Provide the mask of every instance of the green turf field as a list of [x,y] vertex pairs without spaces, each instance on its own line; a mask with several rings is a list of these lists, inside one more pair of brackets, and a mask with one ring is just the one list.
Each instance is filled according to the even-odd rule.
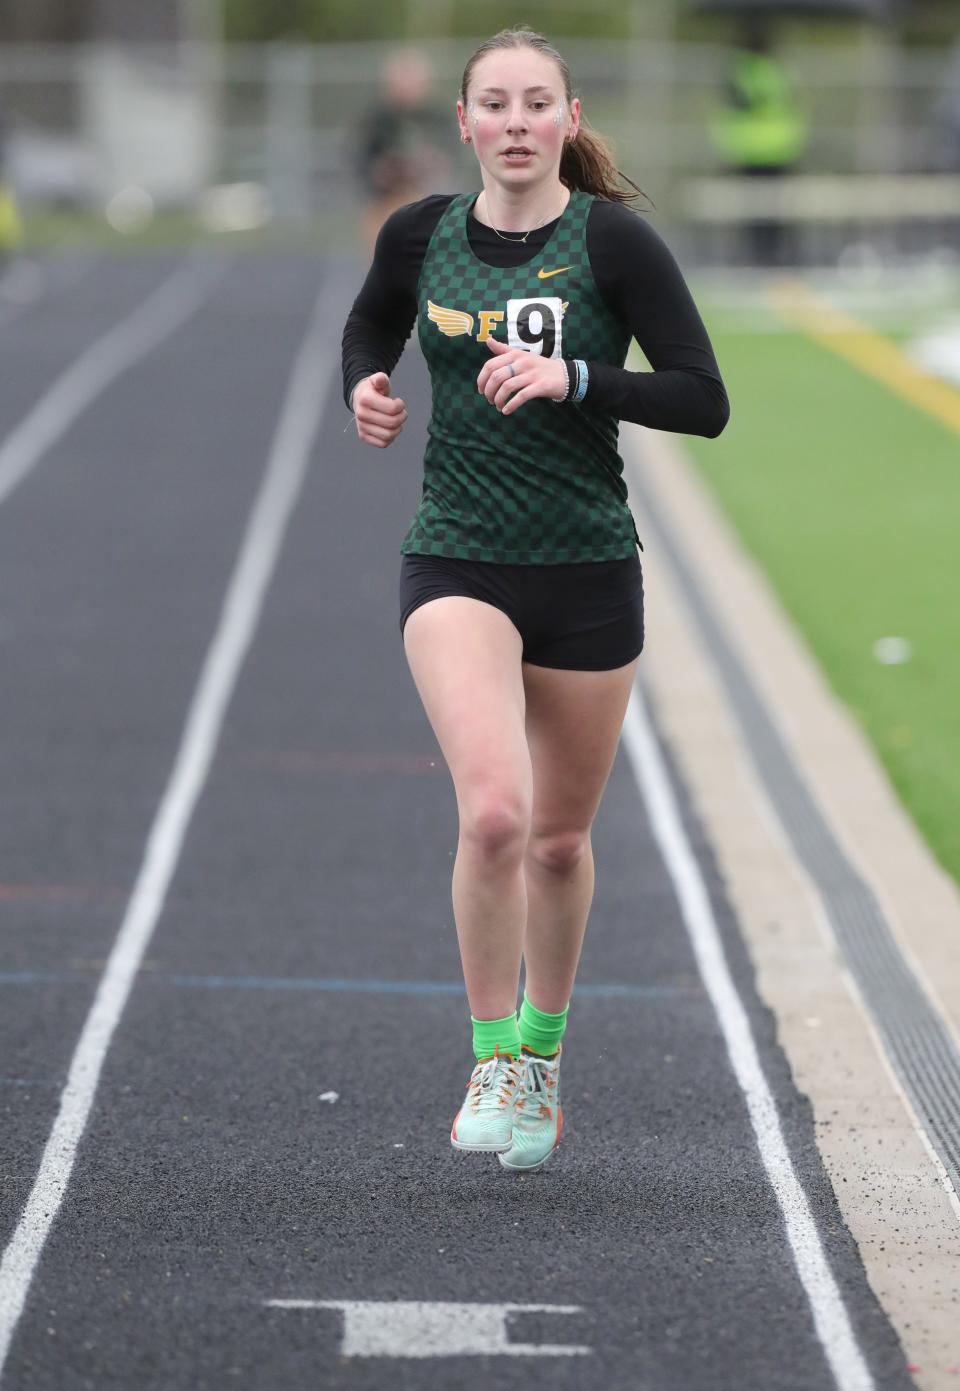
[[[691,455],[736,527],[747,550],[759,561],[840,698],[852,709],[875,746],[899,794],[943,865],[960,881],[960,437],[830,351],[793,330],[778,331],[771,317],[758,313],[753,324],[698,295],[731,399],[731,420],[718,440],[684,437]],[[893,312],[878,301],[877,312],[852,311],[902,341],[930,316],[924,307]],[[908,638],[913,657],[901,665],[882,665],[873,654],[874,642],[889,635]]]

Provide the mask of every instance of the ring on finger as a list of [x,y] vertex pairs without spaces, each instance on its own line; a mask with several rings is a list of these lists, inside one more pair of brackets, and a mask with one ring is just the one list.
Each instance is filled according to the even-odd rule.
[[516,365],[511,362],[510,364],[506,364],[507,369],[511,378],[516,374]]

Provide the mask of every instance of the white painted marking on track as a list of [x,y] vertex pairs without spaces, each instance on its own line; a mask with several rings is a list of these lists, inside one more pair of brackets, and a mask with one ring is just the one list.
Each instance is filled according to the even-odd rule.
[[732,979],[724,953],[722,941],[698,863],[686,837],[677,804],[638,686],[634,687],[623,725],[624,742],[665,864],[672,879],[703,982],[714,1007],[736,1079],[744,1095],[762,1162],[786,1222],[786,1233],[803,1287],[810,1304],[816,1331],[838,1386],[844,1391],[872,1391],[874,1383],[853,1332],[845,1306],[829,1266],[803,1188],[797,1179],[782,1131],[776,1105],[762,1069],[745,1010]]
[[507,1317],[516,1313],[576,1314],[581,1307],[538,1304],[490,1304],[447,1302],[304,1300],[265,1300],[268,1306],[292,1309],[339,1309],[344,1315],[342,1357],[422,1358],[471,1355],[536,1356],[568,1356],[590,1354],[593,1350],[588,1346],[565,1344],[510,1343],[507,1338]]
[[125,1006],[160,914],[192,814],[210,767],[226,709],[242,663],[251,642],[290,515],[300,490],[336,358],[329,331],[341,305],[343,290],[329,282],[316,301],[310,327],[296,359],[267,464],[224,601],[220,621],[207,655],[187,716],[178,754],[147,839],[144,857],[127,909],[72,1059],[56,1118],[27,1204],[0,1263],[0,1375],[44,1242],[65,1194],[110,1041]]
[[206,257],[192,258],[169,276],[125,318],[86,348],[46,391],[0,447],[0,505],[99,394],[193,316],[223,272],[224,266]]

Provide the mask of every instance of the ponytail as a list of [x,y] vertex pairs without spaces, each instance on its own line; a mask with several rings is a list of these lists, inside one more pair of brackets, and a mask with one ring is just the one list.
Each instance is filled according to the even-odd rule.
[[[653,207],[653,201],[631,180],[617,169],[607,139],[589,125],[582,115],[575,139],[565,141],[560,163],[559,178],[570,190],[582,190],[606,199],[626,204],[640,196],[646,197]],[[626,191],[617,180],[625,180],[635,191]]]
[[[565,140],[559,168],[560,181],[571,190],[581,190],[609,200],[626,204],[640,196],[645,197],[654,206],[653,201],[630,179],[616,168],[609,141],[589,124],[581,114],[578,132],[574,140]],[[474,65],[484,54],[497,49],[530,48],[551,59],[559,69],[568,106],[573,98],[570,72],[565,60],[543,35],[523,27],[503,30],[482,43],[467,62],[461,82],[460,97],[466,109],[469,82]],[[629,183],[634,192],[626,190],[619,180]]]

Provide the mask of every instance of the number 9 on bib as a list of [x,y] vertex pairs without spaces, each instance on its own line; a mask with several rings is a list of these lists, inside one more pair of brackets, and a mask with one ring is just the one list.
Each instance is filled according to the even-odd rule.
[[508,346],[554,358],[561,358],[561,335],[562,301],[558,296],[532,299],[510,299],[507,303]]

